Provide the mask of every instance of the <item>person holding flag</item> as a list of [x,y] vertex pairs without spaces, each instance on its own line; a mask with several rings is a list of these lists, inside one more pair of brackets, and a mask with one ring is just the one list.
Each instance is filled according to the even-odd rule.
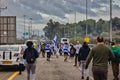
[[59,50],[57,42],[57,37],[56,34],[53,40],[54,50],[54,51],[56,55],[56,58],[58,58],[59,52]]

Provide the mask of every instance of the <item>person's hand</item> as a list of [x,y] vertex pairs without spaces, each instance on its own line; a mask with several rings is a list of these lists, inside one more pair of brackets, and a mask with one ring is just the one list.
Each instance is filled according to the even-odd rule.
[[16,62],[18,62],[19,57],[18,59],[17,57]]
[[87,69],[88,68],[85,64],[85,69]]
[[78,61],[78,65],[80,66],[80,61]]

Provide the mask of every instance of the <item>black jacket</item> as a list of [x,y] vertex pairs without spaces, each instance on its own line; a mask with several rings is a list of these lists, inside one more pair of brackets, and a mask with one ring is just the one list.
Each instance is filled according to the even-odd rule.
[[89,53],[90,49],[88,46],[82,46],[79,51],[78,60],[78,61],[82,60],[86,60],[87,57]]
[[23,58],[26,59],[26,54],[27,56],[28,51],[32,51],[33,49],[35,56],[35,58],[38,58],[39,56],[39,54],[37,50],[32,47],[28,48],[26,48],[24,52]]

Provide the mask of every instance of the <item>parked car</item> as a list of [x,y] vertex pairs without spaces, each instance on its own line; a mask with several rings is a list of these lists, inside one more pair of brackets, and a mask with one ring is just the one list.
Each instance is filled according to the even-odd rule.
[[16,62],[17,57],[23,47],[24,50],[26,47],[27,46],[23,44],[21,45],[0,45],[0,67],[7,66],[18,66],[19,64],[19,62]]

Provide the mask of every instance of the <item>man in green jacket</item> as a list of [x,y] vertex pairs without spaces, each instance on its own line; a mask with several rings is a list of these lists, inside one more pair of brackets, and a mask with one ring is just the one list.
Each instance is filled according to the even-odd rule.
[[114,79],[112,80],[119,80],[118,76],[119,74],[119,65],[120,53],[120,49],[116,44],[115,46],[115,42],[111,42],[111,49],[115,57],[112,61],[112,68]]
[[108,65],[108,59],[113,59],[114,57],[114,56],[109,48],[104,45],[104,40],[102,36],[98,36],[97,39],[97,45],[93,48],[92,49],[88,55],[86,62],[85,69],[87,69],[89,64],[91,60],[92,59],[93,59],[92,64],[92,69],[94,80],[107,80]]

